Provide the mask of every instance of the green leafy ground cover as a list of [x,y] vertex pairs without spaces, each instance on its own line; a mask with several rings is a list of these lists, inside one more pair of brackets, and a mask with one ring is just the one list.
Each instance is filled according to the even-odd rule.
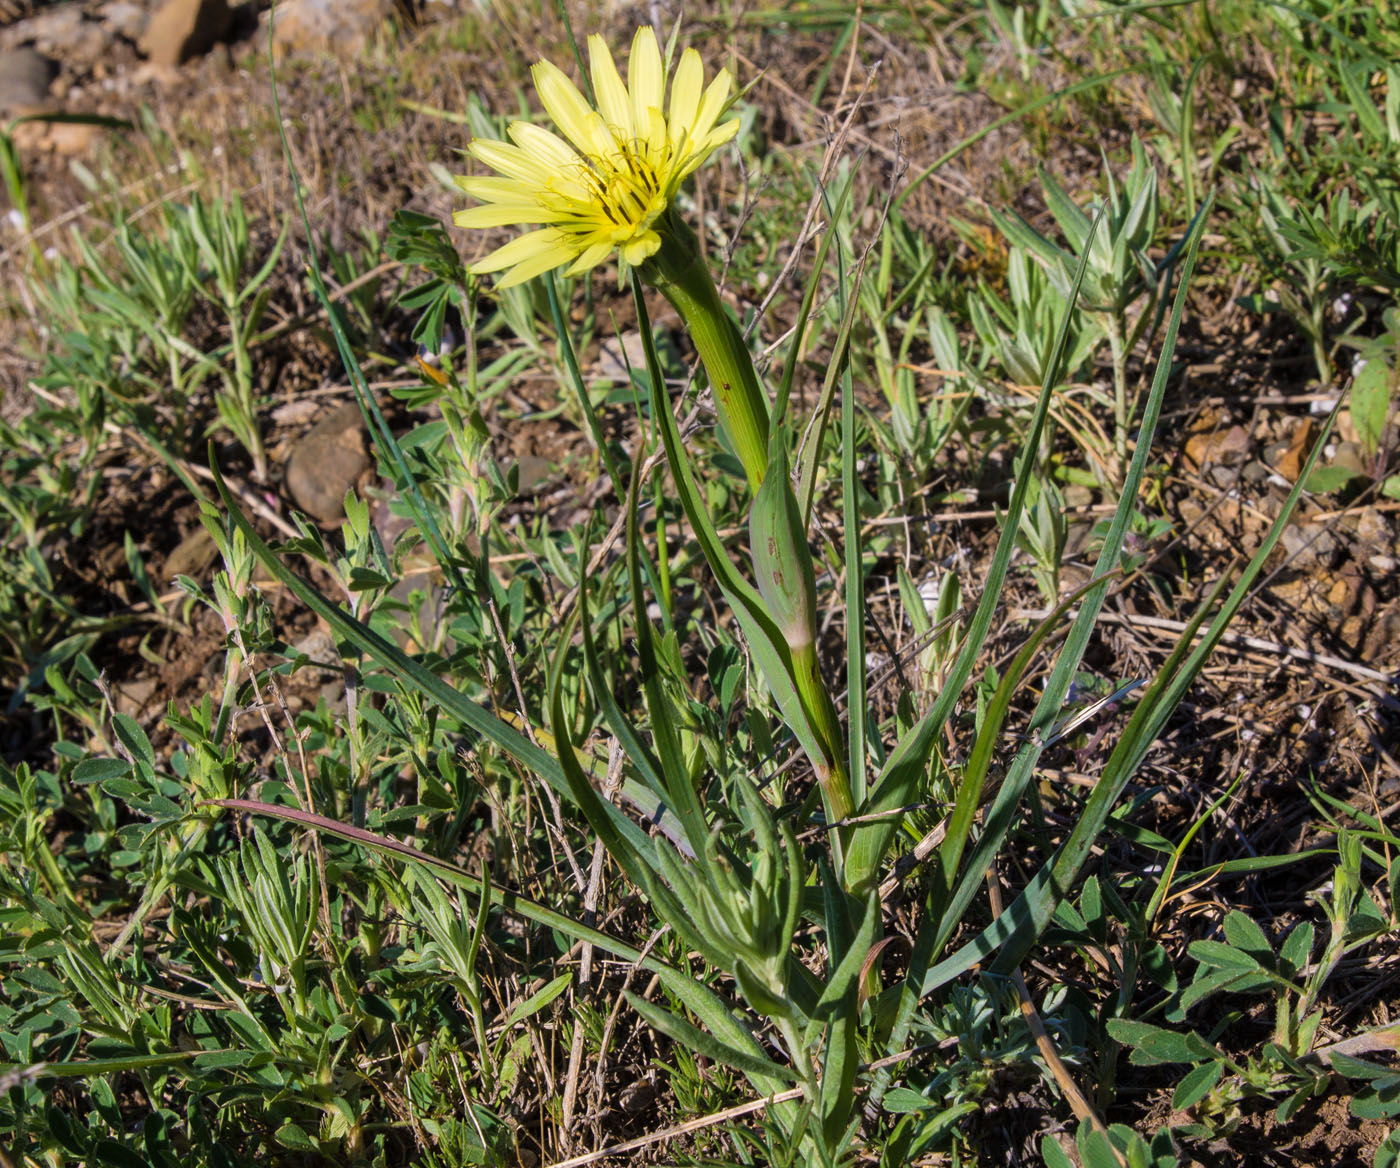
[[[82,213],[67,217],[62,176],[6,148],[12,204],[10,334],[23,353],[4,402],[0,651],[10,689],[0,781],[0,1152],[13,1164],[552,1164],[617,1144],[638,1163],[1395,1163],[1393,755],[1399,637],[1395,396],[1400,275],[1400,22],[1389,10],[1251,3],[1110,6],[1041,4],[688,10],[680,39],[737,74],[739,135],[680,198],[769,389],[812,573],[820,681],[834,697],[855,813],[828,821],[813,775],[827,742],[776,674],[763,614],[783,601],[746,584],[755,501],[715,419],[686,334],[660,297],[630,297],[611,271],[498,291],[463,267],[495,242],[450,227],[460,145],[534,109],[527,64],[573,53],[553,11],[506,12],[387,36],[350,74],[312,63],[278,70],[279,119],[265,60],[216,92],[141,108],[82,169]],[[374,401],[375,466],[334,524],[294,514],[281,472],[316,402]],[[572,24],[625,50],[632,27],[579,9]],[[307,198],[299,215],[278,124]]]

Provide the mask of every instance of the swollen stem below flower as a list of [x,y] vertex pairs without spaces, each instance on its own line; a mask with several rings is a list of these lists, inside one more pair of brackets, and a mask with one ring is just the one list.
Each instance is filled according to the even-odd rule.
[[664,295],[685,322],[710,381],[721,426],[744,467],[751,491],[756,495],[767,472],[769,425],[768,401],[760,384],[744,339],[726,312],[692,230],[680,217],[668,213],[664,224],[659,224],[662,248],[640,267],[641,275]]

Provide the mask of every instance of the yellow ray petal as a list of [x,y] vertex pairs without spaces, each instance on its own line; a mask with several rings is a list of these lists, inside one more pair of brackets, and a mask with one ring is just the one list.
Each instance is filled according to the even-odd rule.
[[611,137],[598,113],[590,107],[578,89],[558,67],[545,59],[532,66],[532,75],[537,92],[546,111],[566,138],[586,155],[597,156],[606,154],[612,146]]
[[634,266],[639,265],[656,253],[660,249],[661,241],[659,234],[654,231],[649,231],[622,244],[620,250],[625,261]]
[[479,200],[498,203],[517,201],[523,203],[534,201],[537,195],[536,188],[512,178],[492,176],[459,176],[454,179],[455,185],[469,195]]
[[453,219],[457,226],[478,229],[517,225],[524,223],[545,224],[555,224],[569,221],[572,217],[567,211],[559,210],[552,211],[537,204],[497,203],[484,203],[478,206],[454,212]]
[[[538,254],[551,252],[559,248],[564,236],[557,228],[547,227],[525,233],[471,264],[469,270],[477,274],[497,271],[525,261]],[[560,264],[573,256],[573,251],[569,250],[559,259]]]
[[610,51],[603,37],[594,33],[588,39],[591,76],[599,111],[618,142],[624,145],[631,142],[635,135],[631,103]]
[[632,123],[637,134],[646,131],[650,124],[650,109],[664,109],[664,69],[656,37],[651,25],[644,25],[638,29],[634,37],[629,58],[628,83],[632,104]]
[[653,106],[648,111],[648,119],[645,125],[645,133],[640,136],[638,146],[642,151],[649,167],[660,176],[669,165],[671,151],[667,125],[660,108]]
[[730,92],[731,80],[727,70],[721,70],[705,91],[701,106],[691,126],[692,133],[696,139],[702,138],[709,133],[714,124],[723,111]]
[[566,168],[582,164],[582,160],[576,149],[557,135],[544,128],[529,122],[519,121],[511,124],[508,131],[513,141],[526,153],[535,156],[541,164],[556,168]]
[[609,240],[589,245],[565,271],[565,276],[575,276],[592,269],[607,259],[615,247]]
[[671,84],[669,123],[670,142],[673,148],[677,150],[693,124],[700,103],[703,84],[703,67],[698,53],[693,49],[687,49],[683,54]]
[[574,254],[573,248],[560,247],[542,250],[537,254],[515,266],[507,275],[498,282],[498,287],[503,289],[520,284],[540,274],[558,267],[572,259]]
[[515,145],[488,139],[473,139],[467,150],[476,159],[503,175],[534,187],[542,186],[552,172]]

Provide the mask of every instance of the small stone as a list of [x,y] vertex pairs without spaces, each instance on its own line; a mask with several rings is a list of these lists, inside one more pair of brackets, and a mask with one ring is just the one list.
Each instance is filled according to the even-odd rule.
[[338,675],[340,671],[340,657],[333,634],[327,626],[319,623],[312,631],[292,646],[292,652],[306,656],[309,663],[305,668],[322,673],[330,672]]
[[1074,483],[1068,483],[1061,488],[1061,493],[1066,510],[1078,510],[1092,506],[1095,500],[1095,493],[1092,488],[1082,484]]
[[298,426],[310,423],[314,418],[318,410],[317,402],[306,398],[296,398],[277,406],[271,412],[270,417],[272,422],[279,427]]
[[100,128],[92,124],[55,122],[49,126],[45,141],[49,148],[59,154],[70,157],[84,153],[98,135]]
[[1185,457],[1197,469],[1213,464],[1236,465],[1248,455],[1250,448],[1250,437],[1242,426],[1235,425],[1226,430],[1195,434],[1188,438],[1185,447]]
[[1400,646],[1400,612],[1393,609],[1382,614],[1374,621],[1361,646],[1360,654],[1363,660],[1372,663],[1381,664],[1397,660],[1397,646]]
[[[618,337],[606,339],[601,343],[594,372],[597,377],[626,385],[629,381],[629,367],[632,372],[644,374],[646,369],[645,351],[641,332],[631,330]],[[659,362],[664,370],[682,366],[684,361],[681,345],[671,328],[653,328],[654,341]]]
[[524,454],[519,457],[513,468],[518,472],[517,489],[521,496],[536,493],[555,475],[555,466],[549,459],[531,454]]
[[1309,416],[1299,420],[1287,444],[1278,454],[1276,460],[1272,462],[1274,469],[1291,483],[1296,480],[1316,440],[1318,429],[1317,425]]
[[55,50],[59,50],[76,36],[79,28],[84,22],[84,14],[80,4],[56,4],[37,10],[24,21],[24,39],[43,52],[56,56]]
[[1358,443],[1345,441],[1337,445],[1335,452],[1332,457],[1332,465],[1348,470],[1360,475],[1369,477],[1371,468]]
[[33,48],[21,48],[0,54],[0,115],[11,117],[40,111],[48,102],[50,97],[50,86],[56,71],[56,63]]
[[278,55],[329,54],[346,60],[362,53],[371,38],[393,11],[393,0],[285,0],[276,8],[272,34],[273,50]]
[[206,51],[225,37],[231,25],[232,15],[226,0],[165,0],[153,13],[139,41],[139,49],[156,65],[179,65]]
[[344,680],[334,680],[326,683],[319,688],[319,701],[324,702],[331,715],[337,717],[345,715],[347,711],[347,704],[346,689]]
[[156,678],[150,677],[125,680],[114,687],[116,712],[138,720],[155,694],[158,682]]
[[1315,524],[1292,523],[1284,528],[1280,536],[1280,541],[1291,564],[1295,567],[1303,567],[1317,563],[1330,561],[1337,548],[1337,539],[1328,529]]
[[38,51],[66,63],[71,70],[75,67],[85,67],[102,58],[108,51],[108,38],[99,24],[86,18],[83,4],[63,3],[43,8],[25,22],[25,38]]
[[168,556],[164,568],[164,576],[172,581],[178,576],[187,576],[197,581],[203,580],[206,572],[218,556],[218,550],[208,532],[202,525],[193,529]]
[[1391,526],[1379,509],[1373,506],[1364,508],[1356,518],[1355,536],[1363,546],[1374,549],[1391,546],[1394,536]]
[[1227,430],[1213,430],[1206,434],[1192,434],[1186,441],[1186,459],[1197,468],[1218,464],[1229,466],[1240,464],[1249,452],[1249,436],[1243,426],[1232,426]]
[[113,0],[113,2],[105,4],[99,9],[100,16],[103,26],[108,32],[126,39],[134,43],[139,42],[147,26],[150,14],[146,6],[129,0]]
[[334,522],[344,516],[344,497],[371,465],[367,444],[367,435],[358,402],[350,402],[336,410],[316,424],[294,447],[287,463],[285,484],[295,506],[323,522]]

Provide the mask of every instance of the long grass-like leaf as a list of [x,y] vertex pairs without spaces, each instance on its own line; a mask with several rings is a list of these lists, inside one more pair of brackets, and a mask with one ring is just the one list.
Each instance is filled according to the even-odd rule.
[[662,682],[661,667],[655,649],[655,633],[642,600],[641,581],[641,534],[639,528],[639,475],[635,472],[627,495],[627,565],[632,591],[638,655],[655,748],[659,757],[660,789],[668,798],[672,810],[680,821],[694,857],[703,864],[708,827],[707,818],[686,764],[680,743],[680,735],[672,717],[670,700]]
[[823,234],[813,258],[812,267],[796,317],[796,328],[793,334],[778,385],[771,417],[774,423],[781,422],[785,416],[798,361],[813,315],[812,310],[825,266],[826,255],[836,234],[834,224],[850,196],[859,165],[859,156],[851,169],[846,182],[834,202],[828,209],[828,223],[833,225]]
[[[211,449],[210,464],[218,493],[232,521],[247,539],[250,549],[269,572],[304,604],[328,623],[337,636],[350,642],[401,682],[437,704],[445,712],[501,748],[520,765],[539,776],[565,798],[572,798],[569,784],[556,760],[533,742],[451,686],[385,638],[330,601],[288,567],[260,537],[237,504],[222,477]],[[649,852],[653,845],[646,833],[614,806],[611,811],[620,833],[640,852]],[[656,797],[634,779],[624,783],[623,794],[646,815],[655,809]]]
[[799,1077],[794,1071],[760,1055],[734,1048],[699,1029],[673,1013],[629,991],[624,996],[635,1011],[652,1027],[690,1050],[742,1071],[756,1081],[766,1081],[760,1090],[775,1091],[785,1084],[797,1082]]
[[945,839],[938,852],[938,880],[929,902],[929,913],[945,921],[940,935],[947,935],[957,918],[943,911],[953,892],[964,849],[972,828],[1003,723],[1028,668],[1044,642],[1056,628],[1063,613],[1087,592],[1101,588],[1103,581],[1092,580],[1074,594],[1062,601],[1036,629],[1007,667],[983,714],[980,728],[959,783],[954,807],[948,818]]
[[768,613],[761,597],[740,573],[721,542],[694,479],[664,387],[652,337],[645,300],[639,280],[633,275],[633,294],[649,377],[652,411],[665,448],[678,499],[702,553],[721,590],[739,622],[761,674],[773,694],[786,724],[810,758],[821,758],[823,753],[821,735],[809,721],[797,691],[791,656],[785,640]]
[[[1017,461],[1015,479],[1002,530],[987,575],[986,585],[969,625],[963,646],[931,708],[894,748],[858,815],[883,817],[909,801],[923,775],[936,738],[952,712],[990,630],[1013,551],[1040,441],[1067,344],[1073,312],[1087,267],[1087,248],[1080,261],[1040,392]],[[855,890],[875,878],[899,822],[891,816],[860,827],[855,831],[847,864],[848,884]],[[1099,228],[1102,210],[1094,222],[1094,232]]]
[[[1074,309],[1086,271],[1089,253],[1087,245],[1081,257],[1017,466],[1016,479],[984,591],[971,622],[962,647],[933,706],[896,746],[881,773],[880,780],[862,812],[889,812],[908,802],[925,770],[929,753],[967,680],[986,637],[1010,561],[1042,429],[1048,415],[1050,400],[1066,351]],[[928,991],[929,966],[948,937],[947,922],[961,918],[964,887],[959,887],[940,914],[928,916],[921,925],[885,1047],[889,1053],[901,1049],[907,1040],[917,1003]],[[898,822],[859,832],[852,846],[865,848],[863,859],[876,871]],[[872,1087],[872,1099],[877,1105],[889,1085],[889,1071],[880,1070]],[[1101,225],[1102,210],[1090,226],[1089,243]],[[952,881],[954,872],[944,872],[944,881]],[[999,918],[991,928],[996,929],[1006,918]]]
[[[1144,416],[1117,506],[1106,530],[1094,574],[1031,718],[1031,730],[1045,732],[1059,715],[1093,633],[1094,626],[1107,594],[1109,578],[1116,570],[1151,451],[1151,445],[1171,371],[1171,361],[1198,248],[1212,202],[1208,199],[1187,233],[1185,259],[1169,325],[1164,338],[1152,387],[1144,406]],[[985,819],[982,835],[946,912],[936,952],[940,951],[979,889],[988,866],[1004,841],[1043,748],[1033,740],[1016,755]]]
[[168,1067],[195,1059],[240,1053],[236,1048],[222,1048],[213,1050],[172,1051],[153,1054],[123,1056],[30,1064],[18,1063],[0,1063],[0,1076],[38,1079],[51,1076],[57,1078],[94,1077]]
[[466,588],[457,559],[451,554],[430,509],[423,498],[402,451],[366,382],[325,284],[316,249],[314,235],[304,201],[302,185],[287,138],[280,103],[275,67],[270,56],[272,102],[280,139],[292,182],[294,199],[306,236],[309,274],[314,294],[325,312],[341,360],[376,444],[388,453],[396,474],[396,483],[413,515],[414,520],[449,582],[462,589]]
[[1159,674],[1158,680],[1138,705],[1069,838],[997,922],[962,949],[927,973],[922,989],[928,992],[999,949],[993,968],[1003,972],[1021,961],[1053,914],[1056,904],[1069,891],[1121,793],[1248,595],[1252,585],[1281,536],[1321,449],[1318,443],[1268,533],[1194,650],[1189,647],[1194,634],[1223,590],[1224,580],[1212,592]]
[[[734,1019],[730,1006],[692,976],[610,935],[508,889],[497,886],[493,896],[504,912],[556,931],[657,975],[663,985],[725,1043],[761,1054],[761,1049],[747,1030]],[[419,863],[450,883],[480,895],[482,881],[457,865],[400,841],[302,809],[243,799],[207,800],[208,805],[272,817],[329,834],[393,859]]]
[[821,1111],[828,1141],[834,1143],[851,1117],[854,1104],[853,1091],[859,1060],[857,1033],[860,1017],[859,984],[881,917],[878,893],[871,891],[859,929],[827,983],[817,1004],[813,1019],[808,1025],[808,1036],[823,1018],[828,1024],[821,1083]]

